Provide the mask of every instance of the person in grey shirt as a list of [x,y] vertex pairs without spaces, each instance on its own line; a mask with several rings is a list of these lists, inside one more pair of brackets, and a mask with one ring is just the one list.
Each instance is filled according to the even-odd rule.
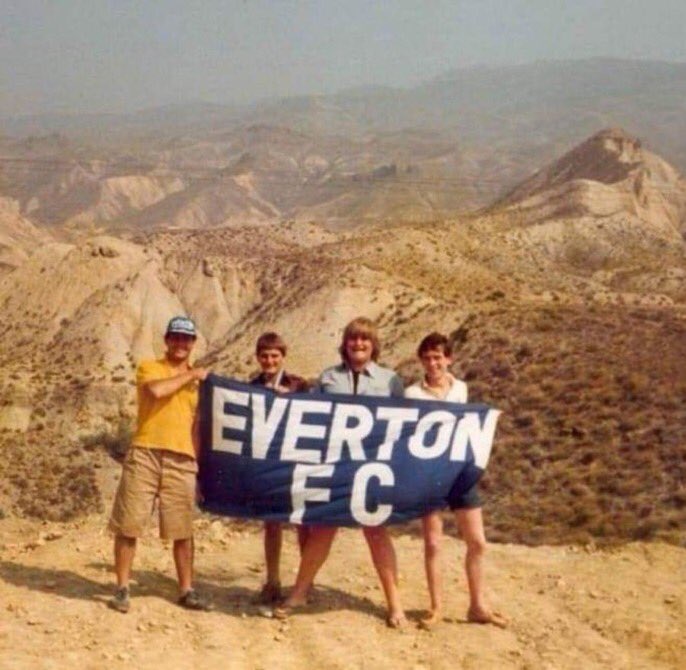
[[[370,320],[364,317],[357,317],[345,327],[339,350],[343,363],[324,370],[314,390],[323,393],[402,397],[404,389],[402,381],[395,372],[377,364],[380,346],[376,328]],[[327,558],[338,529],[333,526],[313,526],[303,548],[299,570],[293,590],[282,606],[275,609],[273,614],[278,618],[286,618],[293,610],[306,604],[308,592],[319,570]],[[399,595],[396,554],[388,531],[384,526],[362,528],[385,595],[387,606],[387,624],[394,628],[402,626],[405,618]]]

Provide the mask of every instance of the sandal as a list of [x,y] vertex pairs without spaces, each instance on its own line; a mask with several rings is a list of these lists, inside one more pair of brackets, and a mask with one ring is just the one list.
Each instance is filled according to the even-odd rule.
[[491,624],[501,628],[507,628],[508,622],[506,618],[500,613],[496,611],[485,610],[479,611],[469,608],[467,615],[467,620],[469,623],[486,624]]
[[273,618],[280,620],[286,620],[295,613],[305,611],[307,608],[307,603],[296,605],[290,605],[284,604],[280,606],[274,607],[272,611]]
[[437,611],[431,611],[419,621],[418,625],[420,629],[426,630],[430,630],[437,624],[441,621],[441,613]]

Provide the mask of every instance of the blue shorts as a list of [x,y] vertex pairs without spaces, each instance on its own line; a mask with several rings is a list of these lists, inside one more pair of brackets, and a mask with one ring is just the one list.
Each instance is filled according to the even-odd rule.
[[482,507],[482,502],[478,490],[477,482],[465,491],[458,494],[451,490],[447,499],[450,510],[469,509],[473,509]]

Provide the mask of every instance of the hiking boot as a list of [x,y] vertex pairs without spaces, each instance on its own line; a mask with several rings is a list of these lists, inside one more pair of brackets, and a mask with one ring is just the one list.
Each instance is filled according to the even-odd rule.
[[209,611],[213,609],[212,605],[209,601],[198,594],[194,589],[190,589],[178,598],[178,604],[186,609],[202,611]]
[[107,603],[108,607],[116,611],[123,613],[127,613],[130,607],[129,592],[128,587],[119,587],[113,596]]

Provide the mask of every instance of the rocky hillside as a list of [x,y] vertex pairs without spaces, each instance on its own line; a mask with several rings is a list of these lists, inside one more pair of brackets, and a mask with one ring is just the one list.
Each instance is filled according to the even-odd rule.
[[672,166],[658,156],[644,149],[640,141],[620,129],[608,129],[600,132],[518,186],[497,205],[516,211],[525,221],[534,223],[553,219],[586,217],[605,218],[615,215],[631,215],[641,220],[643,226],[659,236],[673,238],[686,233],[686,182]]
[[[277,328],[290,342],[289,367],[310,377],[335,360],[341,327],[353,316],[366,313],[378,322],[384,341],[382,361],[400,369],[408,381],[419,375],[413,352],[420,337],[434,328],[451,334],[460,350],[455,372],[469,381],[473,397],[505,408],[497,451],[488,474],[489,530],[497,539],[557,543],[571,536],[602,541],[658,536],[675,543],[684,541],[683,472],[679,465],[683,436],[684,322],[686,311],[686,255],[678,215],[682,182],[675,170],[620,131],[603,131],[521,185],[507,199],[485,213],[423,223],[382,217],[354,227],[336,221],[234,222],[231,226],[157,230],[129,225],[126,234],[81,234],[34,246],[0,277],[0,299],[4,316],[0,356],[5,374],[0,382],[0,436],[3,450],[1,508],[59,519],[99,506],[96,453],[121,449],[134,412],[133,370],[138,359],[160,353],[160,333],[170,315],[185,311],[197,320],[201,333],[197,354],[217,372],[244,378],[254,371],[253,344],[260,331]],[[578,196],[580,182],[591,196],[603,189],[612,195],[612,212],[599,209],[596,199]],[[227,179],[244,180],[253,163],[244,155]],[[299,169],[328,170],[303,148]],[[186,188],[141,210],[134,218],[186,193]],[[124,190],[129,203],[157,197]],[[290,139],[292,153],[306,137]]]

